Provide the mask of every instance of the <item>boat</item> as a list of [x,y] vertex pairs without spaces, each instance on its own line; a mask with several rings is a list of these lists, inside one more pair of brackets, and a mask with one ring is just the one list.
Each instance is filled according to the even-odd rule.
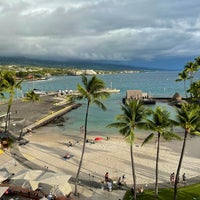
[[112,83],[111,81],[110,88],[106,88],[102,90],[109,93],[119,93],[121,91],[119,89],[113,88],[112,87]]
[[110,93],[119,93],[121,91],[119,89],[115,89],[107,88],[102,91],[104,91]]

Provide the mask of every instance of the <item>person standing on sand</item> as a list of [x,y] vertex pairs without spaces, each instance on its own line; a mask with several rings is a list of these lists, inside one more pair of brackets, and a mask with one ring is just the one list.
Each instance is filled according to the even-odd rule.
[[109,176],[108,172],[106,172],[105,177],[105,181],[108,182],[109,180]]

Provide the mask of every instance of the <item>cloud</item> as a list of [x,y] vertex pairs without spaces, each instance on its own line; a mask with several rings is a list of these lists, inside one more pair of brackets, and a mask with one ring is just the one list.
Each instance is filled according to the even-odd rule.
[[1,28],[0,35],[0,55],[16,55],[43,58],[77,59],[108,60],[152,60],[158,57],[182,57],[187,56],[196,57],[199,51],[200,33],[200,16],[199,12],[200,2],[197,0],[190,1],[186,0],[178,1],[171,0],[167,1],[151,0],[91,0],[34,0],[10,0],[8,1],[0,1],[0,24]]

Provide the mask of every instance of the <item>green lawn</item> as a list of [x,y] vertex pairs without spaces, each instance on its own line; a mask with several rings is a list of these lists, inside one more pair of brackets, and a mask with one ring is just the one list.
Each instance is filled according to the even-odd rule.
[[[180,200],[200,200],[200,184],[195,184],[193,185],[187,186],[179,188],[178,189],[178,194],[177,199]],[[166,188],[164,189],[159,189],[159,200],[173,200],[173,188]],[[137,200],[154,200],[154,191],[152,190],[145,190],[144,193],[140,194],[137,196]],[[123,200],[132,200],[133,198],[133,196],[130,191],[127,191],[125,195]]]

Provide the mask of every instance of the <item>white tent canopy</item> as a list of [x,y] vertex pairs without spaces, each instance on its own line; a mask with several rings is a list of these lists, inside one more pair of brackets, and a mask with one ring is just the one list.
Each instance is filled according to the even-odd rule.
[[8,187],[0,187],[0,196],[1,198],[6,191],[7,191]]
[[6,168],[2,168],[1,170],[0,168],[0,183],[1,183],[12,175],[10,172],[9,174],[9,172]]
[[41,191],[47,194],[50,192],[55,195],[58,196],[65,196],[69,194],[72,190],[70,185],[68,182],[68,181],[71,176],[69,175],[53,173],[54,172],[49,172],[45,170],[33,170],[23,169],[15,174],[12,178],[11,181],[14,185],[17,185],[25,188],[29,188],[33,190],[35,190],[40,187]]

